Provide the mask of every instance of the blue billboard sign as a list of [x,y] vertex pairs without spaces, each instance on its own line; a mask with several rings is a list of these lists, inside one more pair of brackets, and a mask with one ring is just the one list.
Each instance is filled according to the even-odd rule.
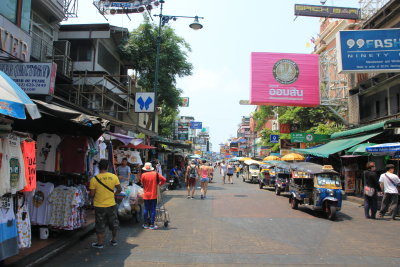
[[202,126],[202,122],[196,122],[192,121],[191,123],[190,121],[190,128],[193,129],[200,129],[204,128]]
[[337,33],[337,45],[338,67],[339,72],[343,73],[368,72],[400,72],[400,29],[363,30],[341,31]]
[[279,135],[270,135],[270,143],[278,143],[279,141]]

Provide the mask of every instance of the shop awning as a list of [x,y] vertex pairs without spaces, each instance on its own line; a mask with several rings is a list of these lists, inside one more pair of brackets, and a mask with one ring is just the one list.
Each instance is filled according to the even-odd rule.
[[191,144],[188,144],[181,141],[175,140],[173,140],[166,138],[158,136],[154,137],[155,141],[159,143],[168,145],[172,147],[179,148],[190,148],[191,146]]
[[333,133],[330,138],[332,139],[343,138],[350,136],[362,134],[368,132],[373,132],[382,131],[386,129],[390,129],[399,127],[400,125],[400,119],[390,119],[392,120],[388,120],[368,125],[348,130],[340,132]]
[[319,157],[327,158],[331,155],[349,148],[368,140],[382,133],[383,132],[377,132],[379,133],[374,133],[366,135],[344,139],[334,140],[324,145],[317,147],[309,149],[291,149],[297,152],[305,154],[310,154]]

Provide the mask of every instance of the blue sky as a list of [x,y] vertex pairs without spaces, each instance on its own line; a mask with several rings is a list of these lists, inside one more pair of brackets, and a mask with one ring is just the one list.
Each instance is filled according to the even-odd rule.
[[[170,22],[171,27],[191,45],[192,51],[189,56],[189,60],[194,66],[194,71],[192,76],[179,79],[177,86],[184,91],[183,96],[190,97],[190,107],[181,109],[181,115],[192,116],[210,128],[210,136],[214,152],[219,150],[218,144],[235,135],[242,116],[247,116],[255,110],[255,106],[239,106],[239,100],[249,99],[250,85],[250,52],[312,53],[312,48],[306,46],[312,37],[316,37],[319,30],[319,18],[299,17],[295,20],[294,11],[294,3],[309,4],[320,4],[320,0],[305,0],[301,1],[287,0],[256,0],[250,1],[228,0],[165,0],[164,15],[202,16],[206,18],[200,21],[204,26],[203,30],[194,31],[187,26],[193,21],[189,19],[180,19]],[[92,0],[79,0],[78,19],[70,19],[65,23],[103,23],[107,22],[97,11],[92,4]],[[142,20],[141,14],[130,15],[132,22],[124,15],[107,16],[109,24],[125,27],[131,30],[139,25]],[[328,0],[326,5],[332,5],[348,7],[359,7],[358,0]],[[155,9],[152,14],[158,14],[159,9]]]

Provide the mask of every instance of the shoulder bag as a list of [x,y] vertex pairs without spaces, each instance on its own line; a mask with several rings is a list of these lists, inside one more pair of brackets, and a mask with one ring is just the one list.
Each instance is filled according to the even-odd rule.
[[397,188],[398,192],[400,192],[400,184],[397,184],[394,182],[393,181],[386,173],[385,175],[389,180],[392,184],[394,186]]
[[375,193],[375,189],[372,187],[370,187],[366,185],[366,179],[365,175],[366,177],[365,173],[367,172],[364,172],[364,194],[369,197],[372,197]]
[[102,182],[96,175],[95,177],[96,181],[111,192],[114,193],[114,190],[113,190]]

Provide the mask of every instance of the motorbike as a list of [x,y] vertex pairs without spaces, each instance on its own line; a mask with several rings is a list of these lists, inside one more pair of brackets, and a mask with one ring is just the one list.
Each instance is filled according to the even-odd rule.
[[174,190],[178,188],[181,188],[181,185],[177,176],[173,175],[174,176],[170,176],[168,180],[168,190]]

